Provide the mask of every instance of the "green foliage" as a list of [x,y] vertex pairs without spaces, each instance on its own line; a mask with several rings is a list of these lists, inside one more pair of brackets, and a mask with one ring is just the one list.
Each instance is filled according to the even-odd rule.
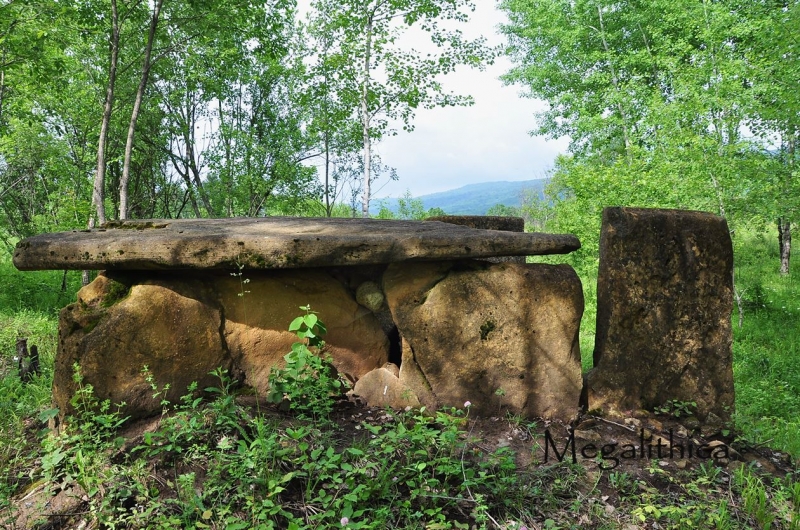
[[693,415],[697,407],[696,402],[692,401],[669,400],[661,406],[655,408],[656,414],[669,415],[676,418],[687,417]]
[[329,356],[324,356],[324,342],[322,338],[328,330],[309,306],[300,306],[301,310],[306,311],[305,315],[296,318],[290,323],[289,331],[294,332],[301,341],[293,343],[291,352],[284,357],[286,364],[284,368],[280,369],[273,367],[269,377],[270,391],[267,399],[274,403],[287,403],[290,410],[315,418],[324,419],[328,417],[333,407],[336,398],[342,394],[345,385],[332,365]]
[[[125,474],[120,467],[111,463],[112,453],[122,447],[124,440],[117,435],[117,430],[126,420],[113,408],[108,400],[100,401],[94,396],[92,386],[84,383],[79,367],[76,363],[73,377],[78,389],[70,402],[76,411],[73,423],[62,427],[59,432],[46,434],[42,441],[41,472],[46,483],[55,490],[64,489],[74,484],[79,485],[88,498],[91,508],[100,510],[107,508],[114,502],[114,495],[104,494],[105,485],[113,481],[119,481],[120,485],[125,484]],[[47,411],[38,418],[44,422],[58,411]]]
[[502,204],[498,204],[491,207],[486,213],[487,216],[499,216],[516,217],[520,216],[520,208],[515,206],[507,206]]
[[[543,0],[505,0],[501,7],[509,14],[509,23],[502,28],[509,41],[507,51],[516,65],[504,76],[505,82],[523,84],[532,96],[549,102],[539,117],[537,133],[555,138],[569,135],[571,156],[558,159],[554,173],[555,227],[578,234],[584,243],[583,256],[596,254],[597,225],[584,220],[597,220],[602,206],[632,206],[694,209],[719,213],[735,224],[759,216],[772,222],[777,219],[796,225],[798,211],[795,171],[798,149],[796,95],[778,96],[789,86],[783,80],[798,68],[787,27],[795,27],[800,19],[800,10],[795,3],[778,10],[756,3],[678,1],[630,2]],[[767,27],[780,27],[781,31],[767,31]]]
[[408,189],[403,196],[397,200],[397,208],[396,212],[391,210],[385,201],[380,201],[380,209],[376,217],[380,219],[422,220],[431,217],[448,215],[445,211],[440,208],[433,208],[425,210],[422,199],[414,198]]
[[800,385],[800,348],[794,339],[800,331],[800,306],[797,302],[800,296],[797,270],[782,277],[775,268],[777,249],[773,237],[762,228],[746,226],[737,232],[734,242],[736,282],[745,302],[743,325],[740,329],[734,318],[734,380],[736,387],[736,425],[751,442],[759,443],[771,440],[770,444],[800,456],[800,413],[800,402],[796,390]]
[[11,314],[18,312],[23,315],[27,312],[55,315],[63,307],[74,300],[74,295],[80,287],[80,273],[76,271],[67,272],[63,271],[38,271],[24,272],[18,271],[4,254],[0,251],[0,301],[0,313]]

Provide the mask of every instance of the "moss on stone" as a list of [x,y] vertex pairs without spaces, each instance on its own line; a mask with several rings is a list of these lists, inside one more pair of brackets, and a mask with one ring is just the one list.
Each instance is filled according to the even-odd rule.
[[98,314],[90,320],[83,326],[82,331],[87,334],[91,332],[97,325],[100,321],[102,315]]
[[122,229],[135,230],[156,229],[165,228],[169,225],[166,223],[156,223],[152,221],[134,221],[112,220],[103,224],[101,229]]
[[122,283],[112,279],[109,279],[109,281],[106,294],[105,294],[101,303],[101,307],[107,308],[126,298],[130,291],[130,287]]

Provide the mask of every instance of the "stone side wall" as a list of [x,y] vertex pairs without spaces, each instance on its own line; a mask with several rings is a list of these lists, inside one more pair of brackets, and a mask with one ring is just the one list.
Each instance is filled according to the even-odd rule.
[[209,373],[216,368],[228,369],[235,377],[263,394],[267,391],[270,368],[284,365],[283,358],[297,339],[287,328],[292,319],[301,313],[299,306],[309,304],[322,315],[328,330],[328,349],[338,370],[354,380],[388,361],[389,340],[372,312],[357,303],[347,287],[331,274],[317,269],[219,274],[201,272],[178,274],[162,273],[106,272],[78,292],[78,301],[60,312],[59,342],[53,388],[56,405],[63,411],[70,411],[69,401],[76,388],[72,375],[74,363],[80,364],[86,383],[92,384],[98,397],[116,403],[125,402],[124,415],[144,416],[160,410],[142,371],[147,365],[159,388],[170,385],[166,398],[174,402],[184,394],[189,383],[198,380],[200,388],[218,383]]
[[[328,327],[327,348],[338,371],[352,380],[360,380],[373,370],[384,366],[395,349],[399,371],[396,386],[402,394],[435,408],[472,402],[479,413],[510,413],[568,419],[576,414],[581,385],[578,333],[583,304],[580,280],[570,266],[503,264],[465,260],[395,264],[385,267],[353,267],[216,274],[198,272],[181,274],[106,272],[78,293],[78,301],[61,311],[54,398],[61,411],[69,411],[69,401],[76,388],[72,378],[72,365],[77,362],[99,398],[126,404],[122,413],[136,417],[158,412],[161,408],[141,370],[148,365],[158,387],[172,385],[166,397],[175,402],[193,380],[206,387],[215,381],[207,373],[220,366],[263,395],[267,392],[270,368],[281,367],[295,337],[286,330],[301,305],[310,304]],[[392,373],[391,369],[378,380],[383,383]]]

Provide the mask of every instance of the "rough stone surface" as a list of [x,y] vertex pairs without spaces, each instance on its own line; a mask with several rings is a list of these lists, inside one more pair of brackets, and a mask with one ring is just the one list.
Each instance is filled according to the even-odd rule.
[[15,266],[21,270],[53,269],[154,270],[185,269],[228,269],[244,266],[248,269],[271,269],[376,264],[411,261],[568,253],[581,247],[576,236],[536,233],[523,233],[483,230],[432,221],[428,222],[368,219],[306,218],[271,218],[138,220],[110,223],[103,228],[41,235],[25,239],[17,244],[13,258]]
[[731,341],[732,283],[733,252],[727,224],[723,218],[706,213],[671,210],[653,210],[626,208],[606,208],[603,213],[597,295],[598,299],[594,368],[587,376],[588,408],[604,410],[607,414],[619,414],[632,409],[651,409],[672,400],[697,402],[698,416],[705,419],[711,412],[724,419],[730,419],[734,405]]
[[371,406],[378,407],[389,407],[402,410],[407,407],[415,408],[420,407],[420,402],[412,390],[400,380],[397,366],[388,362],[387,365],[369,372],[356,382],[352,393],[361,397]]
[[202,388],[219,382],[208,373],[217,368],[228,369],[246,384],[262,392],[267,391],[270,368],[284,366],[284,356],[298,338],[287,330],[290,320],[301,313],[298,306],[310,303],[328,327],[327,348],[338,371],[355,379],[384,364],[388,358],[388,340],[374,314],[359,305],[343,285],[320,270],[306,271],[243,272],[241,276],[200,273],[193,275],[166,273],[105,272],[79,292],[77,302],[62,310],[60,317],[60,338],[54,378],[54,401],[63,412],[71,411],[69,402],[76,389],[72,376],[74,363],[79,362],[86,383],[92,385],[98,397],[116,403],[126,402],[123,414],[138,417],[160,412],[160,405],[141,371],[146,364],[160,389],[170,383],[166,399],[176,402],[193,380]]
[[159,398],[153,398],[153,391],[141,370],[147,365],[159,390],[171,385],[165,397],[176,402],[192,381],[198,381],[201,388],[216,382],[208,373],[216,368],[230,369],[230,359],[221,336],[221,314],[214,301],[213,293],[197,280],[172,278],[159,280],[151,279],[135,285],[133,277],[101,276],[78,293],[78,302],[65,307],[60,313],[59,344],[55,365],[53,389],[54,401],[63,413],[72,411],[69,401],[78,387],[73,379],[73,364],[78,363],[86,384],[91,384],[97,397],[115,404],[124,403],[123,415],[143,416],[160,410]]
[[305,271],[253,271],[243,274],[249,282],[243,285],[237,277],[223,277],[214,284],[225,311],[225,339],[233,360],[244,373],[246,382],[261,392],[268,390],[268,377],[271,367],[284,365],[284,355],[291,350],[291,344],[298,341],[296,335],[287,331],[288,325],[292,319],[302,313],[298,306],[310,304],[327,327],[326,348],[339,372],[351,379],[357,379],[388,361],[389,341],[373,313],[357,303],[343,285],[321,270]]
[[390,265],[384,275],[383,286],[392,315],[403,339],[403,359],[399,379],[413,390],[423,404],[434,407],[459,406],[470,400],[475,413],[493,415],[507,411],[529,417],[571,419],[577,413],[582,383],[578,334],[583,307],[583,297],[580,280],[569,265],[517,264],[495,264],[479,261],[456,261]]
[[356,293],[356,299],[360,305],[364,306],[374,313],[381,311],[385,304],[385,297],[379,286],[374,281],[367,281],[358,286]]
[[[476,216],[460,215],[458,216],[438,216],[426,218],[426,221],[438,221],[450,224],[465,226],[477,229],[507,231],[520,233],[524,232],[524,219],[520,217],[500,216]],[[496,263],[506,262],[521,263],[527,262],[525,256],[501,256],[486,258],[487,260]]]
[[519,232],[524,232],[524,219],[520,217],[498,216],[449,215],[444,216],[436,216],[427,218],[426,221],[437,221],[479,229]]

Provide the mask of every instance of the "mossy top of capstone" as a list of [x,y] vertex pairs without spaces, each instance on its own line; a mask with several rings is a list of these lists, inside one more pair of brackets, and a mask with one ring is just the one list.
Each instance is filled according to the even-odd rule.
[[427,222],[367,219],[270,217],[260,218],[137,220],[109,223],[100,228],[38,235],[19,241],[14,253],[14,265],[21,270],[64,269],[168,270],[191,269],[273,269],[392,263],[411,260],[418,261],[568,253],[581,247],[578,239],[572,235],[521,233],[479,229],[433,221]]

